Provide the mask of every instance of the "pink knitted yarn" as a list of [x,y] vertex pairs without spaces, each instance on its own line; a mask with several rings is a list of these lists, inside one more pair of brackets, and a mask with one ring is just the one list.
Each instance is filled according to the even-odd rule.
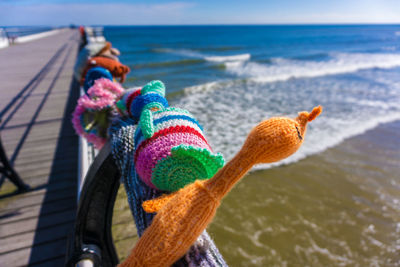
[[85,112],[86,109],[81,105],[78,104],[75,109],[72,115],[73,115],[72,119],[72,123],[75,130],[78,135],[84,135],[85,133],[85,132],[81,123],[81,118],[80,120],[81,115]]
[[78,102],[78,104],[76,107],[74,112],[73,113],[72,123],[75,130],[78,135],[80,135],[85,138],[88,142],[93,144],[97,149],[101,149],[104,144],[105,144],[107,140],[106,139],[95,134],[96,133],[89,132],[84,129],[83,118],[84,113],[88,111],[85,107],[85,106]]
[[153,169],[157,162],[171,155],[171,149],[176,146],[184,144],[193,146],[194,147],[205,148],[211,150],[208,144],[202,139],[195,135],[188,133],[177,132],[175,133],[171,133],[167,135],[158,137],[150,142],[144,147],[139,151],[135,165],[136,170],[143,182],[145,182],[148,186],[152,188],[156,188],[151,181]]
[[95,81],[93,86],[88,90],[88,94],[91,98],[96,97],[102,98],[103,97],[108,97],[112,96],[115,99],[122,95],[124,91],[124,90],[121,86],[121,85],[108,79],[102,78],[100,78]]
[[110,111],[115,104],[116,99],[120,97],[124,91],[124,90],[119,84],[104,78],[101,78],[96,80],[93,86],[87,91],[88,95],[84,95],[79,98],[76,108],[73,114],[72,122],[76,132],[80,135],[87,139],[88,142],[94,144],[96,148],[100,149],[106,143],[106,129],[108,126],[108,117]]
[[100,110],[104,108],[112,106],[114,103],[114,95],[106,92],[102,94],[102,96],[90,98],[89,96],[85,95],[81,96],[78,100],[78,106],[81,106],[87,109],[96,110]]

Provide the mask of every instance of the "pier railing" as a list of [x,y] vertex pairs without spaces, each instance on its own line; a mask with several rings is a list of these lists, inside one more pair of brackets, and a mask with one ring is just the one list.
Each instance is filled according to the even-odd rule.
[[[83,138],[79,137],[78,195],[78,210],[75,223],[74,231],[70,237],[66,266],[73,266],[87,267],[94,266],[115,266],[119,262],[113,240],[111,228],[112,222],[114,205],[120,184],[120,173],[112,158],[109,144],[104,145],[101,151],[97,150]],[[104,41],[103,32],[103,28],[92,28],[86,27],[86,41],[89,43]],[[84,94],[83,88],[80,88],[80,95]]]

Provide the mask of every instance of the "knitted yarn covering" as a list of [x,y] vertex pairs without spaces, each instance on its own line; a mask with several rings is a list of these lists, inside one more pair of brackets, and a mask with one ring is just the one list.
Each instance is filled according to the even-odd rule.
[[130,68],[115,60],[109,58],[97,56],[92,58],[88,59],[86,66],[82,73],[81,81],[81,85],[83,85],[86,74],[91,68],[96,67],[101,67],[107,69],[111,73],[114,78],[120,78],[120,82],[122,83],[125,81],[126,75],[130,72]]
[[[136,130],[136,126],[134,120],[126,118],[115,120],[110,128],[109,133],[113,156],[122,176],[122,181],[125,187],[127,193],[129,205],[133,215],[137,229],[138,235],[141,237],[144,231],[151,223],[155,214],[147,213],[142,209],[142,202],[159,197],[163,192],[147,186],[139,177],[134,166],[134,155],[135,145],[134,134]],[[217,266],[227,266],[221,255],[213,242],[210,238],[206,231],[203,231],[184,256],[176,262],[173,266],[202,266],[206,267]]]
[[89,70],[86,75],[84,84],[83,87],[86,94],[90,87],[92,87],[97,79],[103,78],[107,79],[111,81],[113,80],[112,74],[106,69],[101,67],[94,67]]
[[83,95],[78,99],[78,103],[73,113],[72,124],[77,134],[82,136],[87,139],[88,142],[94,144],[95,147],[99,149],[104,145],[107,140],[107,130],[110,124],[110,117],[114,116],[114,110],[115,100],[122,94],[124,90],[119,84],[104,78],[100,78],[95,81],[93,86],[88,90],[87,95]]
[[[156,188],[160,190],[173,192],[178,190],[198,179],[202,180],[211,178],[224,164],[223,156],[219,153],[213,153],[205,137],[201,126],[188,111],[176,108],[168,108],[152,113],[147,110],[148,114],[153,118],[149,121],[142,117],[147,113],[142,113],[139,126],[135,133],[135,162],[136,170],[141,179],[151,188]],[[145,130],[151,128],[150,138],[146,138]],[[143,125],[144,120],[149,124]],[[154,95],[148,94],[144,96]]]
[[151,224],[143,234],[127,259],[122,263],[120,267],[149,266],[169,266],[182,256],[204,230],[212,220],[222,199],[245,174],[257,163],[271,163],[284,159],[297,151],[303,143],[306,132],[307,123],[316,118],[322,111],[322,107],[315,107],[311,113],[301,112],[296,119],[277,117],[260,123],[252,129],[240,151],[211,179],[203,181],[198,181],[186,186],[175,193],[145,203],[144,208],[150,208],[151,212],[158,212]]
[[135,124],[139,118],[133,118],[131,113],[130,111],[130,107],[134,99],[141,94],[141,89],[139,86],[138,88],[134,88],[128,89],[126,91],[119,101],[116,104],[117,109],[121,116],[129,116],[134,120]]

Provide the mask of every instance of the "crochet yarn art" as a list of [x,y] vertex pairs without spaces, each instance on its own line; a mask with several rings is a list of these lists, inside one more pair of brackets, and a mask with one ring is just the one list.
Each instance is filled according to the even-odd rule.
[[89,59],[88,60],[85,69],[84,69],[82,74],[81,85],[83,85],[84,81],[87,71],[94,67],[101,67],[106,69],[110,71],[114,78],[120,78],[119,82],[122,83],[126,80],[126,75],[130,72],[130,68],[127,66],[113,59],[105,57],[99,56],[95,57],[93,57]]
[[[132,212],[139,237],[143,235],[143,233],[151,223],[155,215],[154,213],[146,213],[142,206],[144,202],[161,196],[163,192],[148,186],[139,178],[134,165],[134,156],[135,152],[134,135],[138,124],[130,117],[125,116],[113,121],[109,131],[112,155],[121,173],[121,180],[125,188],[131,212]],[[227,266],[222,256],[206,231],[203,231],[194,243],[190,247],[180,259],[174,262],[173,267],[201,266],[204,267],[225,267]]]
[[304,141],[307,123],[315,119],[322,111],[322,107],[315,107],[311,113],[301,112],[296,119],[280,118],[272,118],[259,124],[252,129],[243,146],[236,156],[221,169],[217,173],[212,179],[195,182],[186,186],[175,193],[145,202],[143,206],[147,212],[158,212],[151,224],[142,235],[129,256],[120,266],[169,266],[185,254],[189,248],[212,220],[222,199],[233,187],[251,168],[256,163],[271,163],[284,159],[298,150]]
[[113,81],[113,77],[111,73],[106,69],[101,67],[94,67],[89,70],[86,75],[83,87],[85,93],[93,86],[95,81],[101,78],[103,78]]
[[107,140],[107,133],[110,122],[110,118],[113,113],[116,100],[124,91],[122,87],[119,84],[104,78],[100,78],[95,81],[93,86],[88,90],[87,95],[83,95],[78,99],[78,103],[73,113],[72,124],[77,134],[82,136],[87,139],[88,142],[93,144],[98,150],[104,145]]
[[202,127],[199,123],[188,111],[178,108],[168,107],[168,103],[165,97],[165,85],[160,81],[152,81],[142,88],[139,93],[138,90],[129,92],[127,96],[123,96],[120,103],[116,105],[125,113],[127,109],[133,118],[138,121],[138,126],[134,134],[135,152],[134,162],[137,173],[144,183],[148,186],[159,190],[173,192],[178,190],[198,179],[202,180],[211,178],[224,164],[223,156],[219,153],[213,152],[204,135]]

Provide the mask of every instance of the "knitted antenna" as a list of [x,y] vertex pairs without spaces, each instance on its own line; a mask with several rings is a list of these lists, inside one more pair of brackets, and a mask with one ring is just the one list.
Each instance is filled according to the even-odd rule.
[[250,169],[256,163],[269,163],[281,160],[296,152],[303,142],[305,136],[307,123],[317,117],[322,111],[322,107],[316,107],[311,113],[303,112],[294,120],[286,118],[272,118],[257,125],[250,133],[242,148],[235,157],[220,170],[212,179],[200,181],[198,180],[170,196],[148,201],[145,206],[150,207],[149,212],[158,212],[151,224],[143,234],[127,259],[119,266],[169,266],[183,255],[191,245],[204,230],[213,218],[221,200],[232,188]]
[[[162,192],[147,186],[137,175],[134,164],[134,148],[135,150],[134,136],[137,126],[132,118],[125,117],[115,121],[110,128],[109,133],[113,157],[121,173],[124,186],[127,193],[129,205],[133,215],[137,229],[138,235],[141,236],[145,230],[151,223],[155,214],[146,213],[141,206],[143,202],[160,196]],[[227,266],[221,255],[205,230],[199,236],[188,248],[180,259],[178,258],[173,266],[202,266],[206,267],[217,266]]]

